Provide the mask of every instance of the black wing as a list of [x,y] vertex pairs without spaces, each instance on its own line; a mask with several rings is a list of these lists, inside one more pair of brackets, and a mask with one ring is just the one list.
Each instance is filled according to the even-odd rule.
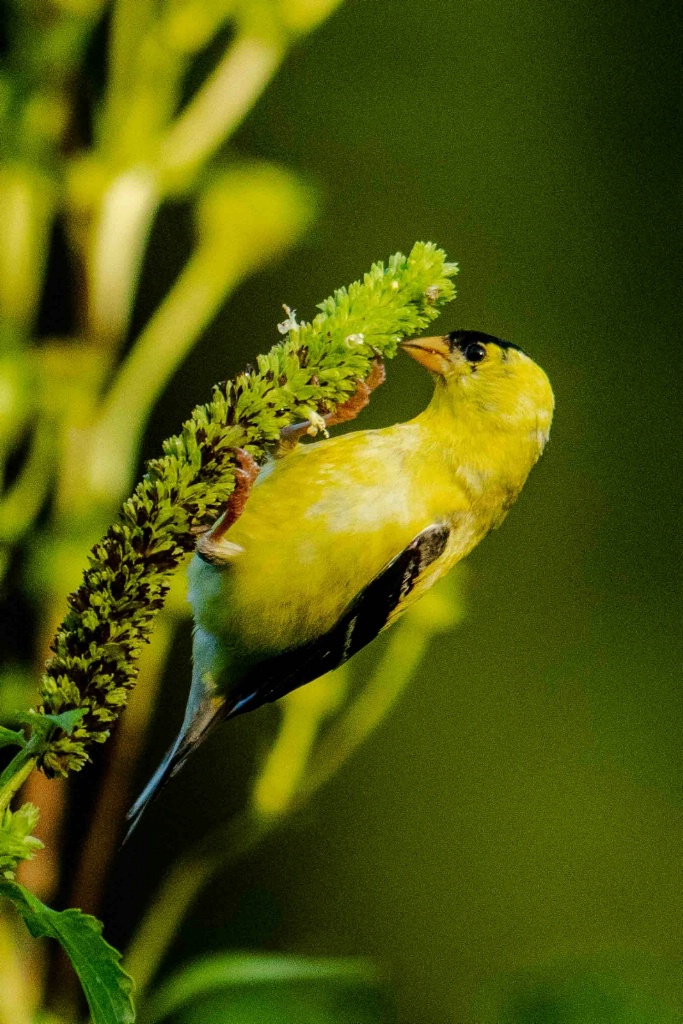
[[265,703],[274,701],[342,664],[374,639],[387,623],[391,614],[413,589],[424,570],[444,552],[449,536],[449,526],[436,523],[423,531],[386,566],[351,603],[334,627],[327,633],[303,645],[286,651],[256,666],[240,681],[238,692],[231,696],[227,718],[249,711]]
[[287,651],[257,666],[241,679],[236,695],[231,693],[230,701],[218,701],[209,694],[197,709],[194,719],[184,726],[166,757],[127,816],[130,826],[124,842],[129,838],[149,802],[182,766],[189,755],[218,723],[226,718],[249,711],[279,698],[342,664],[375,638],[387,623],[392,613],[414,588],[423,571],[443,553],[449,536],[449,527],[438,524],[425,529],[354,599],[334,627],[326,634],[306,644]]

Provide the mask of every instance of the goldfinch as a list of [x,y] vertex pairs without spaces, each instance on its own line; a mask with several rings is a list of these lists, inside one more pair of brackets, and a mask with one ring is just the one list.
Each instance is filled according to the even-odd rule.
[[[434,375],[436,388],[429,406],[413,420],[383,429],[356,432],[310,444],[295,443],[304,423],[282,442],[285,453],[259,469],[245,458],[240,481],[223,518],[201,539],[189,570],[189,599],[194,613],[193,678],[183,726],[171,750],[129,813],[133,828],[153,794],[182,764],[215,724],[274,700],[343,663],[373,639],[502,522],[547,443],[554,406],[553,392],[545,372],[517,346],[481,332],[458,330],[447,335],[405,341],[401,347]],[[366,390],[339,417],[349,419],[368,398]]]

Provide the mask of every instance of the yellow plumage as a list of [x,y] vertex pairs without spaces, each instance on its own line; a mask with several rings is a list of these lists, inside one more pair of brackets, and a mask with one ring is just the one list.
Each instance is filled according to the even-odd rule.
[[[380,430],[359,432],[298,447],[261,470],[241,516],[226,532],[217,530],[210,561],[195,556],[190,569],[190,597],[196,624],[193,685],[184,726],[177,743],[132,812],[137,815],[161,780],[180,765],[214,720],[264,702],[321,673],[330,658],[337,663],[389,623],[502,521],[547,442],[554,401],[546,374],[516,347],[476,332],[455,332],[444,338],[429,338],[405,343],[405,349],[436,376],[435,395],[426,410],[410,422]],[[432,526],[437,532],[436,558],[420,539]],[[388,602],[376,624],[376,605]],[[363,617],[373,619],[365,637]],[[336,635],[343,626],[345,639]]]
[[521,351],[493,346],[487,367],[479,366],[471,383],[462,373],[456,381],[440,378],[431,405],[413,421],[380,430],[359,432],[300,447],[261,472],[240,519],[225,533],[225,541],[242,549],[223,571],[196,558],[191,566],[191,598],[197,624],[252,652],[291,648],[330,630],[351,600],[429,524],[446,521],[453,526],[447,547],[412,600],[463,557],[494,527],[499,525],[540,454],[549,431],[553,396],[544,372]]

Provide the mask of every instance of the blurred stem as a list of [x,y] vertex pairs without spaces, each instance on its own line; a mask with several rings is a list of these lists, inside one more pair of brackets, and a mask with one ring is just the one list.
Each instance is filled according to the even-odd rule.
[[253,787],[251,803],[257,817],[269,818],[285,815],[296,799],[323,721],[339,707],[348,689],[349,681],[348,665],[344,665],[310,684],[287,695],[283,700],[281,726]]
[[241,276],[238,265],[233,265],[223,273],[216,273],[216,263],[212,249],[201,246],[190,259],[173,287],[142,332],[133,349],[121,368],[106,399],[95,432],[89,486],[94,498],[110,501],[112,496],[126,493],[133,473],[141,434],[153,403],[200,333],[215,315],[226,296]]
[[237,37],[229,47],[224,57],[196,95],[187,105],[171,127],[160,146],[160,161],[163,169],[173,174],[190,171],[211,156],[239,124],[275,73],[284,55],[285,48],[282,43],[248,34]]
[[298,788],[317,735],[317,721],[303,708],[303,712],[295,715],[284,713],[282,726],[255,786],[252,799],[257,814],[267,817],[280,815],[286,813]]
[[168,614],[161,614],[158,619],[152,641],[142,654],[139,680],[115,735],[114,749],[98,791],[98,799],[82,849],[69,905],[78,906],[86,912],[97,915],[107,873],[119,839],[119,827],[130,801],[130,790],[139,754],[150,718],[155,708],[157,694],[175,631],[175,618]]
[[340,671],[330,673],[306,687],[289,694],[283,701],[282,717],[278,734],[255,783],[250,808],[227,825],[220,825],[172,866],[131,943],[126,958],[126,969],[134,977],[138,997],[155,974],[183,918],[201,891],[219,871],[248,852],[282,821],[297,791],[322,721],[335,709],[343,698],[347,683],[347,671],[345,667]]
[[254,848],[279,820],[273,817],[266,819],[245,813],[212,833],[189,852],[177,859],[168,872],[129,947],[124,964],[125,969],[135,980],[135,988],[138,1000],[149,985],[171,944],[180,923],[204,887],[218,872]]
[[412,679],[431,641],[431,633],[417,626],[408,618],[401,629],[391,635],[381,661],[367,685],[322,738],[297,793],[297,802],[306,802],[342,765],[380,723]]
[[32,1000],[27,988],[25,973],[13,928],[9,920],[5,916],[0,916],[0,1024],[31,1024],[32,1019],[31,1006]]
[[154,18],[156,5],[155,0],[115,0],[111,22],[106,109],[103,134],[105,138],[117,132],[117,126],[127,117],[129,97],[135,86],[137,71],[137,61],[135,57],[141,40],[145,35]]
[[79,486],[103,505],[111,501],[112,494],[124,495],[128,491],[135,466],[140,437],[152,406],[173,373],[236,285],[250,272],[267,261],[299,235],[310,219],[311,203],[309,195],[290,174],[259,164],[217,176],[206,186],[195,208],[198,244],[171,289],[137,339],[104,399],[93,427],[88,423],[87,470],[80,467]]
[[460,613],[451,595],[442,591],[426,594],[419,609],[413,609],[391,636],[375,672],[359,696],[314,748],[324,718],[336,709],[347,688],[346,666],[287,696],[279,735],[254,785],[250,810],[228,824],[217,828],[172,866],[132,941],[126,960],[126,968],[135,979],[137,992],[141,994],[156,973],[185,914],[206,884],[220,871],[254,847],[262,838],[285,822],[292,811],[300,809],[335,772],[381,721],[414,675],[434,633],[453,625]]
[[28,744],[12,761],[0,777],[0,816],[9,805],[12,799],[32,772],[36,762],[36,757],[30,756]]
[[0,315],[2,319],[13,324],[23,333],[30,331],[36,315],[48,249],[48,239],[55,208],[55,187],[52,181],[32,167],[18,164],[5,164],[0,167],[0,303]]
[[[34,771],[29,775],[22,793],[23,799],[41,808],[41,814],[35,834],[45,844],[40,856],[21,862],[17,875],[18,880],[46,903],[54,897],[58,887],[60,872],[60,850],[68,795],[66,779],[49,780],[42,772]],[[53,571],[47,581],[48,585],[43,593],[42,617],[36,648],[35,664],[38,674],[50,652],[50,644],[63,614],[63,580],[56,578]],[[46,970],[46,949],[43,944],[32,942],[28,950],[29,963],[35,978],[44,978]]]
[[[80,851],[78,867],[67,905],[78,907],[87,913],[100,917],[100,905],[107,875],[120,838],[120,825],[130,801],[130,791],[137,761],[149,720],[155,708],[158,689],[175,631],[175,616],[163,612],[158,619],[152,641],[142,655],[138,684],[132,694],[126,711],[115,734],[113,750],[98,789],[97,800],[86,837]],[[78,1007],[79,989],[75,974],[63,962],[51,985],[53,1003],[61,1008]]]
[[[67,789],[65,779],[49,780],[40,772],[34,771],[29,776],[21,796],[23,800],[41,808],[41,815],[34,834],[45,845],[39,856],[22,862],[18,868],[17,879],[43,901],[48,902],[54,897],[58,887],[60,870],[60,848],[63,820],[67,804]],[[46,951],[42,945],[33,943],[30,948],[29,955],[33,972],[37,976],[42,976],[44,971]]]
[[55,460],[54,423],[46,417],[42,417],[36,425],[30,450],[20,473],[10,490],[3,495],[0,501],[0,543],[10,544],[18,540],[35,519],[45,499],[54,474]]
[[157,181],[152,172],[145,167],[134,167],[116,177],[104,194],[92,232],[87,261],[88,283],[88,335],[93,344],[111,351],[122,342],[127,331],[148,235],[160,198]]

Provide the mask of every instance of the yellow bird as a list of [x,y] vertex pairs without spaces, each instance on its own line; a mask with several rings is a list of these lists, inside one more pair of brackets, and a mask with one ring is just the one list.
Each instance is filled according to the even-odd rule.
[[[502,522],[547,443],[555,400],[545,372],[517,346],[480,332],[458,330],[444,336],[404,341],[402,348],[434,375],[436,386],[430,405],[413,420],[387,428],[353,433],[312,444],[295,443],[310,424],[290,428],[281,448],[287,452],[260,470],[244,458],[240,482],[222,519],[199,541],[197,554],[191,563],[189,597],[194,615],[193,678],[184,723],[171,750],[129,813],[133,828],[157,788],[180,767],[214,724],[272,701],[343,663],[375,637]],[[367,400],[369,390],[360,385],[358,394],[331,422],[352,417]]]

